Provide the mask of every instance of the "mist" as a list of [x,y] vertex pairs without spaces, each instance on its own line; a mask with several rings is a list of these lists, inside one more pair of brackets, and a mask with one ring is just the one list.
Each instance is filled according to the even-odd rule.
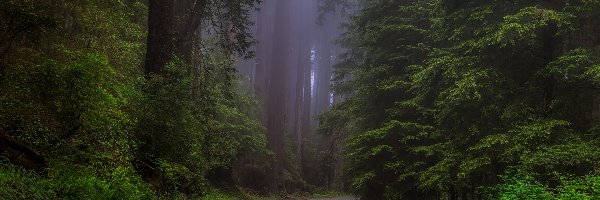
[[[317,117],[326,111],[341,98],[331,91],[333,71],[333,66],[337,61],[337,56],[343,50],[336,43],[343,31],[342,25],[345,21],[345,17],[334,11],[323,11],[319,0],[285,1],[265,1],[253,12],[252,17],[255,24],[251,29],[252,35],[258,43],[251,50],[255,52],[255,57],[247,60],[238,59],[236,67],[243,78],[243,87],[255,94],[260,101],[263,109],[262,120],[267,129],[268,146],[275,152],[276,158],[271,181],[279,181],[286,166],[285,144],[286,139],[292,141],[297,167],[300,169],[298,173],[302,174],[303,142],[307,141],[317,145],[327,145],[327,139],[315,134],[314,130],[318,125]],[[331,174],[330,184],[340,174]]]
[[1,0],[0,5],[0,199],[151,199],[252,200],[279,199],[302,200],[403,200],[562,199],[600,199],[600,20],[600,0],[488,1],[465,0],[129,0]]

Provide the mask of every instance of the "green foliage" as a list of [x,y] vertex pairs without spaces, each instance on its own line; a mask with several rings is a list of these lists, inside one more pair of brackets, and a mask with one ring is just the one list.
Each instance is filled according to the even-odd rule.
[[514,46],[529,42],[529,45],[534,45],[534,43],[540,36],[538,35],[543,33],[541,30],[550,26],[555,26],[560,29],[567,31],[574,16],[553,10],[541,8],[540,6],[531,6],[523,8],[513,15],[509,15],[505,16],[503,22],[498,26],[500,26],[492,38],[493,41],[501,46]]
[[[159,166],[162,174],[160,179],[162,183],[156,186],[168,192],[173,191],[201,194],[207,192],[205,176],[210,171],[224,168],[229,169],[235,164],[236,159],[242,160],[256,158],[259,163],[262,157],[266,163],[266,140],[263,127],[252,115],[257,105],[252,98],[247,95],[237,91],[237,84],[231,68],[233,63],[222,51],[218,49],[205,54],[201,70],[196,70],[179,60],[171,61],[164,69],[162,73],[151,75],[144,86],[143,108],[140,112],[140,125],[137,131],[142,143],[139,149],[138,157]],[[207,40],[206,45],[216,45],[213,40]]]
[[502,200],[521,199],[553,199],[553,193],[547,190],[547,188],[534,180],[531,176],[526,176],[521,178],[504,177],[505,181],[509,184],[501,185],[497,186],[501,192],[501,195],[497,198]]
[[[211,1],[215,10],[207,10],[213,17],[223,21],[223,27],[212,27],[221,31],[227,28],[234,28],[235,42],[204,38],[201,67],[196,69],[178,60],[171,61],[162,74],[143,77],[142,66],[146,39],[147,3],[143,1],[84,0],[80,1],[56,0],[8,0],[0,2],[0,100],[0,136],[9,138],[42,156],[49,165],[49,178],[38,177],[7,165],[1,169],[2,185],[0,198],[67,199],[157,199],[150,188],[165,198],[186,198],[197,197],[208,192],[209,185],[206,176],[211,170],[241,167],[237,160],[251,160],[258,166],[269,162],[263,126],[255,118],[257,104],[252,97],[239,91],[230,53],[244,51],[253,43],[247,32],[249,8],[257,1]],[[139,167],[144,164],[158,172],[150,175]],[[145,163],[136,162],[139,157],[148,158]],[[235,9],[221,12],[224,7]]]
[[201,144],[203,134],[200,129],[202,121],[198,116],[202,116],[200,112],[204,105],[195,105],[202,102],[195,101],[197,96],[192,96],[192,89],[198,80],[193,77],[187,75],[187,66],[177,61],[166,66],[163,75],[153,75],[145,85],[146,95],[144,98],[142,116],[139,133],[142,140],[152,142],[151,144],[143,144],[142,149],[159,158],[173,158],[179,163],[184,163],[189,160],[192,163],[199,163],[203,162],[202,154],[198,153],[191,153],[193,146]]
[[269,200],[273,199],[274,200],[275,198],[266,197],[252,196],[242,193],[229,193],[218,190],[212,190],[206,195],[200,198],[200,200],[251,200]]
[[[72,159],[76,157],[61,157],[61,155],[79,155],[79,159],[88,159],[92,156],[99,159],[110,154],[124,156],[130,149],[130,144],[126,141],[130,136],[130,126],[134,123],[122,109],[126,102],[125,96],[128,88],[114,80],[116,73],[113,67],[109,65],[107,58],[94,53],[72,52],[64,50],[63,54],[70,61],[61,61],[50,59],[39,65],[28,66],[27,70],[17,67],[9,67],[5,72],[6,77],[3,81],[2,88],[6,93],[0,97],[2,109],[5,112],[0,113],[1,125],[9,135],[16,137],[30,145],[35,149],[41,150],[50,157],[56,156],[61,159]],[[107,152],[105,156],[96,152]],[[121,159],[116,157],[112,159]]]
[[232,54],[236,53],[245,58],[250,58],[254,56],[254,52],[249,50],[251,46],[255,44],[249,28],[255,23],[249,19],[251,19],[252,10],[257,8],[255,7],[263,1],[260,0],[222,0],[220,1],[211,0],[206,1],[207,7],[204,12],[209,15],[203,20],[212,21],[212,26],[208,26],[212,29],[214,29],[217,34],[219,41],[219,47],[228,54]]
[[65,167],[57,167],[51,169],[51,177],[46,179],[18,168],[7,166],[3,166],[0,170],[0,193],[4,199],[156,199],[156,197],[150,189],[135,173],[131,168],[120,167],[109,173],[101,174],[97,174],[91,169],[76,169]]
[[579,82],[583,82],[592,85],[598,85],[597,81],[600,76],[598,69],[600,69],[598,63],[600,59],[594,51],[593,49],[587,48],[580,48],[569,51],[551,63],[544,72],[539,74],[541,75],[555,77],[560,82],[566,83]]
[[[366,199],[481,199],[487,192],[484,188],[499,184],[506,199],[535,199],[562,198],[562,191],[571,191],[568,198],[596,198],[590,189],[575,190],[565,189],[578,184],[566,181],[557,186],[553,178],[558,174],[576,182],[588,179],[581,175],[592,173],[599,160],[597,121],[593,113],[597,113],[598,81],[598,37],[594,36],[599,24],[592,20],[599,16],[598,1],[571,1],[560,3],[556,1],[440,1],[413,0],[409,1],[383,1],[363,2],[363,9],[352,17],[348,32],[342,42],[348,50],[342,62],[336,66],[336,92],[347,95],[346,102],[335,107],[321,118],[319,133],[326,135],[336,135],[347,139],[347,186],[355,193]],[[538,173],[537,175],[498,178],[509,168]]]
[[3,1],[0,5],[0,15],[3,19],[0,22],[0,33],[2,36],[0,43],[1,51],[0,60],[3,62],[7,52],[14,46],[20,45],[17,43],[39,43],[42,38],[47,34],[56,30],[57,26],[57,20],[43,12],[46,11],[41,6],[29,1],[22,2],[16,1]]
[[211,193],[201,198],[201,200],[235,200],[240,198],[233,196],[232,196],[228,194],[216,193]]
[[503,175],[502,178],[503,182],[492,189],[497,192],[497,195],[489,198],[506,200],[521,199],[549,199],[564,200],[585,199],[589,200],[596,199],[600,196],[600,188],[598,185],[599,178],[595,175],[590,175],[578,177],[560,175],[556,178],[560,181],[558,187],[549,187],[536,180],[535,174],[519,173],[513,173],[509,175]]
[[[95,1],[87,1],[76,4],[72,2],[11,0],[2,3],[2,16],[13,16],[0,19],[1,24],[20,30],[7,29],[2,35],[9,38],[12,33],[24,37],[35,38],[30,34],[23,34],[23,31],[38,35],[36,40],[25,42],[21,39],[16,39],[11,48],[7,49],[6,58],[0,65],[0,87],[3,92],[0,96],[0,130],[50,159],[70,160],[79,163],[83,163],[115,166],[126,163],[133,147],[132,136],[132,127],[136,122],[130,111],[136,98],[140,93],[136,88],[139,71],[137,67],[142,54],[144,32],[141,24],[136,24],[129,12],[133,10],[145,11],[145,7],[133,1],[112,3]],[[115,28],[96,29],[93,25]],[[21,22],[23,28],[14,25]]]

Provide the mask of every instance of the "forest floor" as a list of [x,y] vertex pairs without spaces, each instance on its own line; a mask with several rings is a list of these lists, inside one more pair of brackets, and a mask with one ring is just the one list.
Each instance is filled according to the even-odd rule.
[[310,200],[358,200],[357,198],[351,197],[340,197],[336,198],[325,198],[311,199],[307,199]]

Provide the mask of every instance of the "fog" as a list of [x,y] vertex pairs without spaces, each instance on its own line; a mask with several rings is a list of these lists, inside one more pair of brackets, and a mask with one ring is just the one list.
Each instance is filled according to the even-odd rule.
[[[237,69],[243,78],[245,89],[252,92],[260,100],[262,107],[262,120],[267,129],[268,146],[275,154],[277,159],[274,165],[274,174],[282,174],[282,165],[285,165],[285,136],[293,140],[296,158],[302,158],[302,146],[303,139],[319,143],[320,137],[314,134],[314,130],[317,125],[316,117],[329,109],[340,98],[331,92],[330,88],[332,84],[332,67],[336,62],[336,55],[342,50],[335,42],[343,31],[341,24],[345,18],[334,12],[326,12],[320,11],[319,0],[279,0],[277,1],[264,1],[253,14],[252,19],[256,22],[251,31],[254,37],[258,42],[252,50],[256,53],[256,57],[246,60],[238,58]],[[271,176],[272,181],[278,180],[277,176]]]

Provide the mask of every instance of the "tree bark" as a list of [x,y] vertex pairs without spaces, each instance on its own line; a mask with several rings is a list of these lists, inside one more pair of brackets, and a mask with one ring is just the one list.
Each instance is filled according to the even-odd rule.
[[166,64],[173,59],[173,55],[175,46],[174,35],[175,26],[176,22],[174,12],[174,0],[149,0],[148,12],[148,28],[147,51],[145,63],[145,72],[148,74],[156,74],[160,73]]
[[272,177],[270,177],[269,184],[271,192],[280,192],[280,184],[284,181],[282,176],[285,163],[284,136],[285,124],[285,118],[286,100],[282,101],[282,97],[285,97],[287,85],[285,76],[286,72],[286,61],[288,56],[290,27],[289,20],[289,0],[281,0],[277,2],[276,11],[275,34],[277,37],[274,38],[273,49],[274,49],[271,63],[270,76],[270,80],[269,84],[270,92],[267,102],[268,108],[268,118],[267,122],[268,132],[267,136],[269,148],[275,153],[275,158],[272,167]]
[[193,64],[193,52],[196,39],[195,34],[198,30],[201,24],[204,12],[207,6],[208,0],[149,0],[148,30],[147,51],[145,63],[145,70],[147,74],[156,74],[160,73],[166,64],[174,59],[174,55],[178,57],[187,64]]

